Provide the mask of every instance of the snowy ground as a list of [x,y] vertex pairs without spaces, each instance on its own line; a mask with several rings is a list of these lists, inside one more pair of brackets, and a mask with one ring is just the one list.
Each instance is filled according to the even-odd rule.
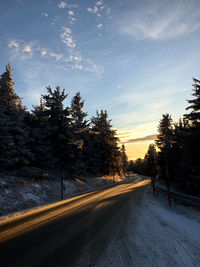
[[144,194],[144,198],[132,209],[125,221],[122,219],[120,228],[106,251],[102,256],[97,266],[123,267],[126,266],[130,267],[133,266],[143,267],[150,266],[179,266],[181,267],[200,266],[200,211],[196,210],[191,207],[186,207],[173,203],[172,207],[168,207],[167,199],[163,196],[153,197],[150,185]]
[[[1,174],[0,172],[0,216],[4,216],[10,214],[11,217],[13,212],[17,212],[24,211],[31,208],[37,207],[41,205],[61,200],[60,199],[60,182],[59,178],[51,180],[50,179],[34,181],[30,178],[16,177],[16,176]],[[64,180],[65,191],[64,192],[64,199],[72,195],[87,191],[103,186],[108,185],[113,183],[113,177],[109,176],[105,176],[103,177],[89,177],[82,179],[68,180]],[[116,175],[115,180],[116,182],[120,181],[120,177]]]

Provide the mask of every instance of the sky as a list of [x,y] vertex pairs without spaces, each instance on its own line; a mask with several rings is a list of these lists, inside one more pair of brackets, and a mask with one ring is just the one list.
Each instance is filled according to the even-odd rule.
[[0,11],[0,73],[5,72],[5,66],[9,61],[13,70],[13,77],[17,94],[23,98],[23,103],[30,111],[33,105],[39,104],[40,95],[46,93],[46,86],[65,88],[68,95],[66,105],[70,104],[71,99],[79,90],[85,102],[85,109],[88,113],[89,118],[96,115],[96,110],[107,110],[113,126],[117,131],[121,141],[126,147],[129,159],[143,158],[149,145],[155,138],[157,131],[157,126],[163,114],[169,113],[176,122],[185,112],[187,105],[186,99],[190,99],[192,91],[192,77],[200,78],[200,0],[194,0],[95,0],[72,0],[68,1],[44,0],[1,0]]

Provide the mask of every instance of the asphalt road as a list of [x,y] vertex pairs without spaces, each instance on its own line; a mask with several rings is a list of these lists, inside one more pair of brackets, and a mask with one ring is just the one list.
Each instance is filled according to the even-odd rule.
[[10,219],[0,222],[0,267],[9,266],[9,267],[16,266],[25,267],[32,266],[36,267],[39,266],[71,266],[95,266],[102,254],[108,246],[114,236],[121,226],[128,218],[130,210],[136,207],[142,196],[145,188],[150,180],[144,180],[136,184],[133,182],[126,184],[117,185],[110,188],[98,190],[42,207],[36,210],[28,212]]

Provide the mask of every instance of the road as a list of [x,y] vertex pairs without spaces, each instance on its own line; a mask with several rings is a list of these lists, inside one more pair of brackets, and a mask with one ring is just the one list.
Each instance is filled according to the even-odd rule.
[[144,180],[135,184],[132,182],[125,184],[118,185],[105,189],[101,189],[42,207],[36,210],[31,211],[0,222],[0,251],[1,267],[8,266],[27,266],[57,266],[55,267],[64,266],[95,266],[116,234],[119,230],[121,225],[125,222],[130,210],[137,206],[141,199],[149,180]]

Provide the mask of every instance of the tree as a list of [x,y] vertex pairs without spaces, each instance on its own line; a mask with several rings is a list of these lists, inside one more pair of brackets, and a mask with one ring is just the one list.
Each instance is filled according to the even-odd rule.
[[12,77],[12,69],[9,63],[6,67],[6,71],[1,75],[0,82],[0,166],[3,168],[16,168],[28,165],[31,157],[31,154],[27,147],[28,137],[28,131],[26,126],[24,122],[24,118],[26,114],[26,110],[22,105],[21,98],[15,93],[14,88],[14,83]]
[[133,169],[135,168],[134,161],[132,160],[130,160],[128,164],[128,169],[127,170],[131,172],[132,172],[136,171]]
[[30,131],[29,138],[29,146],[33,154],[33,158],[31,164],[36,167],[42,168],[44,169],[48,167],[48,163],[51,162],[52,153],[51,148],[51,141],[49,137],[49,134],[51,130],[50,126],[49,128],[48,118],[45,113],[45,101],[44,103],[42,96],[40,99],[40,105],[34,106],[33,107],[32,114],[31,114],[27,117],[26,122],[29,127]]
[[61,92],[60,87],[58,87],[53,91],[49,85],[47,88],[47,95],[43,95],[43,99],[45,100],[45,107],[44,114],[45,118],[48,122],[48,128],[46,131],[46,138],[50,141],[51,151],[51,156],[48,165],[52,167],[59,166],[63,166],[69,172],[73,172],[73,160],[75,156],[72,148],[74,144],[74,138],[73,133],[71,127],[71,121],[70,114],[71,116],[71,111],[69,107],[64,108],[63,102],[67,97],[69,95],[65,94],[64,88]]
[[80,95],[79,91],[72,99],[71,104],[71,108],[72,122],[71,122],[73,133],[74,131],[75,143],[75,148],[74,146],[76,156],[74,164],[76,165],[76,170],[77,174],[81,174],[85,173],[84,154],[86,154],[86,145],[87,139],[89,132],[89,124],[87,120],[85,119],[87,115],[87,113],[82,110],[84,106],[84,101]]
[[[195,97],[191,100],[187,100],[190,105],[185,109],[187,110],[191,110],[191,112],[187,114],[184,114],[184,118],[188,121],[188,124],[186,130],[184,146],[184,159],[183,159],[188,178],[188,182],[192,184],[192,180],[196,180],[195,181],[199,180],[200,182],[200,151],[199,147],[200,141],[200,80],[193,78],[194,83],[193,86],[193,92],[192,96],[194,96]],[[193,186],[193,192],[197,190],[197,186],[199,188],[195,182]]]
[[147,161],[144,159],[139,158],[137,159],[136,160],[134,165],[134,170],[137,174],[146,175],[147,175]]
[[128,164],[128,158],[126,154],[126,151],[124,143],[121,148],[121,152],[120,150],[121,154],[121,161],[122,171],[125,175],[126,170],[127,172]]
[[148,148],[148,150],[145,156],[146,161],[147,159],[148,170],[148,174],[152,176],[155,174],[156,170],[156,149],[154,144],[150,144]]
[[12,77],[12,69],[10,64],[7,64],[6,67],[6,72],[5,72],[1,75],[0,82],[0,103],[3,104],[8,107],[9,105],[10,107],[12,106],[16,108],[21,108],[22,106],[21,98],[17,95],[13,87],[15,84]]
[[191,127],[198,128],[200,127],[200,80],[193,78],[194,83],[193,86],[193,94],[192,94],[195,98],[191,100],[187,100],[189,104],[192,104],[185,109],[187,110],[192,110],[189,114],[185,114],[184,117],[190,122],[191,126]]
[[167,186],[168,191],[168,195],[169,207],[171,204],[171,198],[170,189],[169,176],[169,174],[171,179],[172,177],[173,162],[171,157],[172,153],[172,137],[173,133],[172,124],[172,119],[170,115],[168,114],[163,114],[158,126],[158,131],[159,133],[156,140],[156,143],[160,151],[158,154],[158,164],[160,167],[160,172],[161,176],[165,178]]
[[105,174],[115,173],[116,172],[120,172],[119,168],[120,150],[119,152],[118,141],[119,140],[116,136],[116,131],[112,129],[111,123],[110,125],[111,120],[108,120],[108,115],[106,111],[101,110],[100,114],[97,111],[97,115],[96,117],[92,117],[91,122],[92,122],[91,135],[91,140],[93,148],[93,152],[91,156],[94,159],[91,159],[91,163],[93,163],[96,169],[97,174],[98,173]]

